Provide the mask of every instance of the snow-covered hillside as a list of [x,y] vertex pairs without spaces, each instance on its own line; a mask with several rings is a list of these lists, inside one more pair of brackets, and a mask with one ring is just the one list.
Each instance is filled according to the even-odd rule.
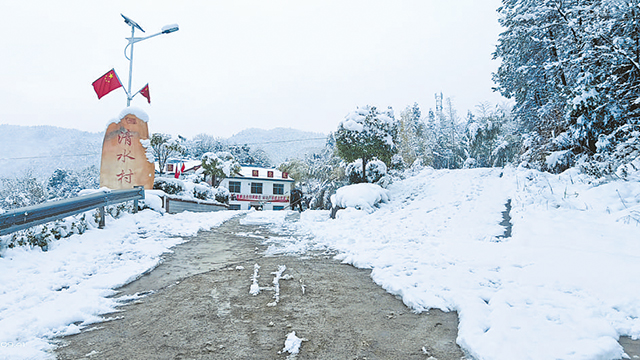
[[[300,253],[313,248],[328,247],[339,251],[339,258],[358,267],[372,269],[372,279],[391,293],[399,295],[408,306],[419,312],[434,308],[459,311],[458,343],[476,359],[506,360],[519,359],[621,359],[624,353],[617,341],[619,336],[640,337],[640,182],[616,181],[595,186],[588,178],[572,170],[556,175],[527,170],[475,169],[471,170],[425,170],[416,176],[395,183],[389,189],[391,200],[372,213],[351,209],[338,211],[337,220],[330,220],[327,210],[303,212],[300,222],[293,224],[282,221],[282,216],[263,217],[263,223],[271,222],[286,233],[299,234],[294,238],[271,239],[273,252]],[[512,237],[505,237],[505,227],[499,225],[509,199],[511,208]]]
[[325,145],[326,141],[326,135],[324,134],[303,131],[289,128],[277,128],[269,130],[257,129],[253,128],[244,130],[232,136],[228,140],[229,144],[236,144],[240,145],[247,144],[254,148],[261,148],[269,155],[270,159],[275,165],[292,158],[303,158],[305,154],[316,152],[320,151]]
[[67,170],[80,171],[90,166],[100,167],[100,156],[103,138],[104,134],[87,132],[50,126],[28,126],[0,125],[0,132],[2,139],[0,143],[0,168],[4,170],[0,177],[20,177],[26,171],[31,171],[33,176],[42,179],[49,177],[58,167]]

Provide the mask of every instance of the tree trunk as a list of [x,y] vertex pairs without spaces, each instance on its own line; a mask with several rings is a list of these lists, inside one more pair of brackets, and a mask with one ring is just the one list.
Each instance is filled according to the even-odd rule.
[[363,183],[367,183],[366,170],[366,159],[364,156],[362,159],[362,179]]

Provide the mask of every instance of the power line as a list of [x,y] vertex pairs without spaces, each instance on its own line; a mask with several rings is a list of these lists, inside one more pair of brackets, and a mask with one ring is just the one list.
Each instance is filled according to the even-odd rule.
[[[54,158],[72,157],[93,156],[97,156],[101,153],[92,153],[90,154],[69,154],[41,156],[20,157],[10,158],[0,158],[0,161],[19,160],[41,159]],[[286,143],[306,141],[317,140],[326,140],[326,136],[322,138],[312,138],[302,139],[286,140],[272,141],[252,143],[241,143],[228,144],[231,145],[258,145],[280,143]]]
[[54,158],[71,157],[92,156],[97,156],[101,154],[99,153],[93,153],[91,154],[64,154],[60,155],[38,156],[25,157],[7,158],[0,158],[0,161],[7,160],[24,160],[35,159]]
[[272,141],[256,143],[239,143],[229,144],[232,145],[260,145],[264,144],[281,143],[298,142],[302,141],[319,140],[325,140],[328,138],[324,137],[322,138],[312,138],[304,139],[286,140]]

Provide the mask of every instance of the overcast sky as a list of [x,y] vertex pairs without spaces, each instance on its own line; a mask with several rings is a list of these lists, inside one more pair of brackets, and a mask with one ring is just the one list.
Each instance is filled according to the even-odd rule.
[[163,132],[190,138],[199,133],[228,137],[244,129],[286,127],[325,133],[334,131],[347,113],[360,105],[393,106],[397,116],[406,106],[418,102],[424,114],[435,105],[434,93],[441,92],[451,98],[461,118],[482,101],[497,103],[505,100],[492,91],[491,75],[500,64],[491,59],[500,29],[496,12],[501,0],[405,0],[271,1],[267,0],[227,1],[66,1],[35,0],[31,1],[3,1],[0,10],[0,124],[49,125],[99,132],[126,107],[126,95],[121,88],[98,100],[91,83],[114,67],[126,88],[130,64],[123,54],[130,32],[119,13],[136,20],[148,35],[159,32],[164,25],[178,23],[180,31],[139,42],[135,45],[132,87],[134,93],[149,82],[151,105],[139,94],[131,103],[149,113],[149,132]]

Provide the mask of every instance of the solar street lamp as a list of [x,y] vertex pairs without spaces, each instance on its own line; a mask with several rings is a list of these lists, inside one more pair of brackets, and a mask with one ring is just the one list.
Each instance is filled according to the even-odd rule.
[[[128,59],[130,63],[129,70],[129,75],[127,93],[127,106],[130,106],[130,100],[136,95],[131,93],[132,78],[133,60],[133,45],[138,42],[163,34],[168,34],[179,30],[178,24],[173,24],[164,26],[161,31],[155,34],[149,36],[143,37],[135,37],[135,30],[138,29],[144,33],[145,31],[141,27],[141,26],[131,19],[121,14],[124,19],[125,23],[131,27],[131,38],[126,38],[128,41],[128,43],[124,50],[124,56]],[[127,48],[130,47],[129,54],[127,57]]]

